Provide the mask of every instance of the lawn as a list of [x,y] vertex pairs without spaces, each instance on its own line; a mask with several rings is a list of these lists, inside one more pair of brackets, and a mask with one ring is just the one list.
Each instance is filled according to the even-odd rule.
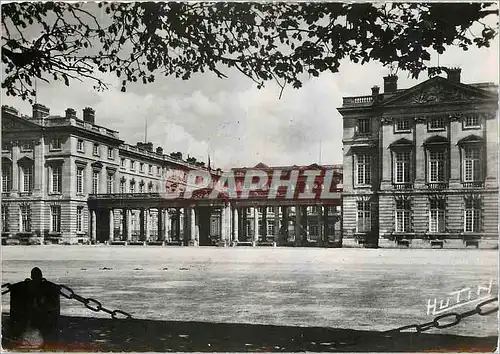
[[[127,311],[137,318],[174,321],[190,321],[332,327],[365,330],[385,330],[404,325],[431,321],[434,316],[426,315],[428,298],[445,299],[448,293],[468,287],[475,288],[479,285],[486,285],[493,279],[492,293],[497,294],[498,252],[485,250],[424,250],[273,248],[214,248],[118,246],[2,246],[2,283],[20,281],[29,276],[32,267],[37,266],[41,268],[46,279],[72,288],[80,295],[97,299],[107,308]],[[497,336],[497,315],[483,317],[476,315],[451,328],[429,332],[477,336]],[[61,313],[65,316],[110,317],[105,314],[92,312],[74,300],[61,299]],[[3,312],[8,312],[9,294],[2,297]],[[470,305],[456,310],[462,312],[474,307]]]

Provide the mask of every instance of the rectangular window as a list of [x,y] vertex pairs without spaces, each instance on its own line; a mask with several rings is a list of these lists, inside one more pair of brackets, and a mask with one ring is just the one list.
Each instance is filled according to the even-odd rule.
[[33,188],[33,167],[31,166],[24,166],[23,168],[22,166],[23,182],[23,192],[31,192]]
[[219,218],[215,217],[214,216],[211,220],[210,227],[210,236],[220,235],[219,234],[220,226],[220,222]]
[[444,151],[429,151],[429,178],[429,182],[445,182],[446,160],[446,155]]
[[61,187],[62,181],[62,166],[58,165],[59,166],[53,166],[52,169],[52,193],[61,193],[62,189]]
[[82,206],[78,206],[77,209],[77,232],[82,232],[83,230],[83,212],[84,208]]
[[125,168],[125,158],[121,158],[121,167],[124,168]]
[[99,172],[97,171],[93,171],[92,176],[92,194],[98,194],[99,192]]
[[371,132],[371,128],[370,123],[371,123],[370,119],[364,118],[360,119],[358,119],[358,124],[357,128],[358,130],[358,134],[370,134]]
[[62,148],[62,143],[60,138],[53,138],[50,145],[51,150],[61,150]]
[[144,163],[140,163],[140,171],[141,173],[144,172]]
[[445,232],[445,212],[446,208],[445,201],[441,199],[430,199],[429,222],[429,231],[432,233],[440,233]]
[[31,230],[31,209],[29,205],[22,205],[21,208],[21,232],[30,232]]
[[95,143],[94,142],[93,149],[93,155],[96,156],[100,156],[100,148],[99,144]]
[[430,118],[428,125],[429,130],[441,130],[445,129],[446,123],[444,117],[432,117],[434,118]]
[[77,142],[77,151],[80,152],[84,152],[84,140],[79,139]]
[[410,127],[410,120],[408,119],[397,119],[396,122],[395,131],[398,132],[407,132],[411,130]]
[[130,182],[130,193],[135,193],[135,184],[134,182]]
[[481,168],[480,161],[481,163],[480,156],[481,150],[477,147],[467,147],[463,149],[463,178],[465,182],[472,182],[481,180]]
[[396,200],[396,219],[395,221],[396,225],[396,232],[411,232],[411,206],[409,200]]
[[130,165],[130,169],[133,171],[135,171],[135,161],[132,161],[131,159]]
[[270,214],[274,213],[274,208],[272,207],[267,207],[267,213]]
[[82,194],[84,191],[84,187],[83,189],[84,183],[84,168],[80,167],[77,167],[76,176],[76,192],[80,194]]
[[11,188],[11,169],[10,165],[4,164],[3,163],[2,170],[2,192],[9,192]]
[[398,151],[394,153],[395,159],[395,183],[409,183],[411,178],[411,156],[410,151]]
[[267,229],[267,235],[270,235],[271,236],[275,234],[275,228],[274,221],[269,220],[271,221],[268,222]]
[[114,192],[113,188],[114,182],[114,174],[108,173],[107,178],[107,192],[108,194],[112,194]]
[[59,206],[51,206],[51,231],[54,232],[61,232],[61,207]]
[[469,114],[471,115],[467,115],[464,119],[463,127],[466,128],[476,128],[480,127],[480,124],[478,115],[474,114]]
[[317,224],[311,224],[309,227],[309,235],[313,237],[315,237],[319,235],[319,228]]
[[149,165],[149,169],[148,172],[149,174],[153,174],[153,166],[151,165]]
[[8,209],[7,205],[2,205],[1,209],[2,223],[2,232],[7,232],[9,231],[8,222]]
[[121,180],[120,183],[120,193],[125,193],[125,180]]
[[481,221],[481,201],[477,199],[468,199],[465,201],[464,220],[464,232],[481,232],[481,227],[480,223]]
[[370,202],[366,201],[358,201],[357,204],[357,215],[356,232],[369,232],[371,229],[371,213]]
[[139,193],[144,193],[144,185],[145,184],[141,183],[139,185]]
[[356,172],[357,178],[357,184],[360,185],[370,185],[371,183],[371,156],[367,154],[358,154],[357,157],[357,174]]
[[114,149],[112,147],[108,147],[108,159],[114,159]]
[[150,183],[148,185],[148,192],[152,192],[153,190],[153,185],[154,184]]

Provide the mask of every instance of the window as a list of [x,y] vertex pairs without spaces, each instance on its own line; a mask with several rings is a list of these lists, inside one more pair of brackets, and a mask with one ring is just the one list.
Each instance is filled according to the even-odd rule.
[[444,199],[430,199],[429,222],[429,231],[432,233],[440,233],[445,232],[445,213],[446,207]]
[[429,182],[445,182],[446,159],[446,155],[445,151],[434,150],[429,151],[429,164],[428,171],[429,175],[428,178]]
[[361,134],[368,134],[371,132],[370,119],[364,118],[360,119],[358,119],[358,127],[357,125],[358,133]]
[[7,232],[9,231],[8,222],[8,209],[7,205],[3,204],[1,208],[2,226],[2,232]]
[[274,208],[272,207],[267,207],[267,213],[270,214],[274,213]]
[[135,161],[131,160],[130,165],[131,170],[134,171],[135,171]]
[[61,232],[61,207],[59,206],[51,206],[51,231],[54,232]]
[[130,193],[135,193],[135,183],[136,182],[132,181],[130,183]]
[[121,180],[120,181],[120,193],[125,193],[125,185],[126,181],[123,179]]
[[357,184],[360,185],[370,185],[371,183],[371,156],[367,154],[358,154],[357,157],[357,174],[356,172],[357,178]]
[[313,224],[309,226],[309,235],[312,236],[318,236],[319,234],[319,228],[317,224]]
[[98,194],[99,192],[99,172],[97,171],[93,171],[92,176],[92,194]]
[[144,172],[144,163],[140,163],[140,171],[141,173]]
[[126,163],[125,158],[121,158],[121,167],[124,168],[125,168]]
[[465,200],[464,221],[464,232],[480,232],[481,230],[480,224],[481,210],[481,200],[479,199],[469,198]]
[[151,165],[149,165],[149,169],[148,172],[149,174],[153,174],[153,166]]
[[108,147],[108,159],[114,159],[114,149],[112,147]]
[[144,183],[140,183],[139,186],[139,193],[144,193]]
[[82,194],[84,191],[84,187],[83,189],[84,183],[84,168],[82,167],[77,167],[76,176],[76,192],[80,194]]
[[471,115],[468,115],[464,118],[463,125],[464,128],[479,128],[480,126],[479,118],[478,115],[474,114],[469,114]]
[[51,192],[54,193],[61,193],[62,189],[61,187],[62,175],[62,166],[58,165],[52,167],[52,188]]
[[112,194],[114,191],[113,184],[114,186],[114,174],[110,173],[108,173],[107,178],[107,192],[108,194]]
[[9,192],[11,189],[11,166],[8,164],[2,164],[2,192]]
[[445,125],[446,123],[444,117],[432,117],[434,118],[430,118],[428,125],[429,130],[441,130],[445,129]]
[[29,205],[22,205],[20,209],[21,209],[21,232],[30,232],[31,230],[31,209]]
[[84,207],[82,206],[78,206],[77,209],[77,227],[76,231],[78,232],[82,232],[83,230],[83,213]]
[[79,139],[77,142],[77,151],[80,152],[84,152],[84,140]]
[[411,159],[410,161],[411,156],[410,151],[395,151],[394,154],[395,162],[394,167],[395,165],[395,183],[409,183],[411,178]]
[[220,222],[219,218],[215,217],[213,217],[211,221],[210,230],[210,236],[220,235],[219,234],[220,226]]
[[96,156],[100,156],[100,148],[99,144],[95,143],[94,142],[93,149],[93,155]]
[[148,192],[151,192],[149,193],[153,192],[153,183],[150,182],[148,185]]
[[52,151],[53,150],[61,150],[62,146],[61,139],[59,138],[53,138],[50,145]]
[[480,161],[481,163],[480,157],[481,151],[479,147],[465,147],[463,150],[463,181],[468,182],[481,181],[481,168]]
[[23,182],[22,187],[22,191],[25,192],[31,192],[33,188],[33,166],[24,166],[21,168],[23,176],[22,180]]
[[357,204],[357,215],[356,232],[369,232],[371,229],[371,213],[370,202],[366,201],[358,201]]
[[397,119],[396,122],[395,131],[398,132],[406,132],[410,131],[410,120],[408,119]]
[[274,221],[270,222],[268,222],[267,229],[267,235],[274,235],[275,233]]
[[26,141],[22,143],[20,148],[21,150],[21,152],[29,152],[33,151],[33,146],[31,142],[30,141]]
[[396,222],[395,232],[411,232],[411,204],[409,200],[396,200],[396,217],[395,224]]

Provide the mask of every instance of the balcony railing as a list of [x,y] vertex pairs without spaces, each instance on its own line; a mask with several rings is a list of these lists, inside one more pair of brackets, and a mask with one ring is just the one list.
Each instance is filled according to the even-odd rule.
[[372,94],[367,96],[347,97],[343,97],[343,105],[344,107],[348,106],[352,106],[369,105],[373,102],[373,98]]
[[462,182],[462,186],[465,188],[483,188],[484,186],[484,182],[480,181],[476,181],[472,182]]
[[395,190],[408,190],[413,189],[413,183],[397,183],[393,184]]
[[427,189],[438,190],[447,189],[449,185],[448,186],[448,182],[431,182],[427,183]]

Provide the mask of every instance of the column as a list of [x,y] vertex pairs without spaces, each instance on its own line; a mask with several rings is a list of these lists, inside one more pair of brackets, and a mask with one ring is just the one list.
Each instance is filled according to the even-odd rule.
[[239,229],[240,216],[238,208],[234,208],[233,211],[233,246],[237,246],[236,245],[238,241]]
[[164,241],[164,211],[162,208],[158,208],[157,211],[157,241]]
[[127,234],[128,230],[127,226],[128,214],[128,210],[124,208],[121,210],[122,216],[122,220],[121,240],[123,241],[127,239]]
[[189,246],[196,246],[196,212],[194,207],[190,207],[192,208],[189,208]]
[[317,205],[317,228],[318,232],[317,237],[317,245],[319,246],[323,246],[324,244],[324,235],[323,230],[325,225],[323,225],[323,221],[324,221],[322,216],[323,214],[322,209],[323,211],[323,206],[319,205],[318,207]]
[[302,222],[303,228],[305,232],[303,236],[304,238],[304,242],[305,242],[309,241],[308,224],[308,206],[303,206],[301,207],[302,215]]
[[190,230],[189,218],[190,216],[189,212],[190,212],[189,208],[185,207],[186,208],[182,208],[181,213],[181,221],[180,219],[181,225],[182,237],[183,241],[183,245],[187,246],[189,244]]
[[181,210],[180,208],[176,208],[175,213],[176,213],[175,224],[175,229],[176,227],[175,234],[175,241],[177,241],[181,242],[182,245],[183,243],[182,236],[183,232],[181,232],[181,228],[183,228],[183,223],[181,223]]
[[262,216],[262,226],[261,237],[263,242],[267,242],[267,207],[265,206],[263,207]]
[[246,207],[244,207],[240,209],[242,214],[241,216],[242,220],[241,231],[242,241],[248,241],[248,208]]
[[295,246],[300,246],[302,243],[301,223],[301,219],[300,206],[295,206],[295,229],[294,227],[295,233],[295,243],[294,241]]
[[328,234],[328,208],[326,207],[324,207],[322,211],[323,227],[323,243],[324,247],[327,247],[329,243]]
[[14,143],[12,146],[12,175],[11,188],[11,192],[17,192],[20,190],[19,185],[20,187],[19,174],[19,168],[18,161],[20,153],[20,148],[18,144]]
[[109,239],[108,244],[110,244],[113,242],[114,238],[114,212],[112,208],[109,211]]
[[280,218],[279,207],[274,207],[274,216],[275,214],[274,223],[274,235],[273,246],[275,246],[278,244],[280,236]]
[[142,207],[139,212],[139,224],[140,228],[139,237],[139,241],[144,241],[145,239],[145,211]]
[[96,244],[97,244],[96,231],[97,226],[96,223],[96,212],[95,210],[91,210],[91,240]]
[[165,222],[164,235],[164,239],[166,242],[170,242],[172,238],[171,231],[171,224],[172,220],[169,211],[168,207],[167,209],[164,210],[165,217],[164,220],[165,218],[164,224]]
[[258,215],[258,211],[257,207],[253,207],[253,215],[254,219],[253,220],[254,224],[253,235],[253,241],[252,245],[254,246],[257,244],[258,240],[258,222],[259,218]]
[[282,206],[283,214],[283,223],[284,229],[283,242],[286,243],[288,242],[289,234],[289,207],[285,206],[283,208]]
[[226,246],[230,245],[231,241],[232,229],[232,214],[230,204],[228,204],[228,205],[224,207],[225,221],[224,225],[226,232],[225,230],[226,237],[224,241],[225,241],[225,246]]
[[144,210],[144,227],[145,241],[148,242],[150,241],[150,223],[151,217],[150,212],[151,212],[149,208]]
[[132,235],[132,229],[131,224],[132,220],[132,210],[128,209],[126,210],[127,220],[127,228],[126,226],[127,232],[126,241],[129,242],[131,241]]

